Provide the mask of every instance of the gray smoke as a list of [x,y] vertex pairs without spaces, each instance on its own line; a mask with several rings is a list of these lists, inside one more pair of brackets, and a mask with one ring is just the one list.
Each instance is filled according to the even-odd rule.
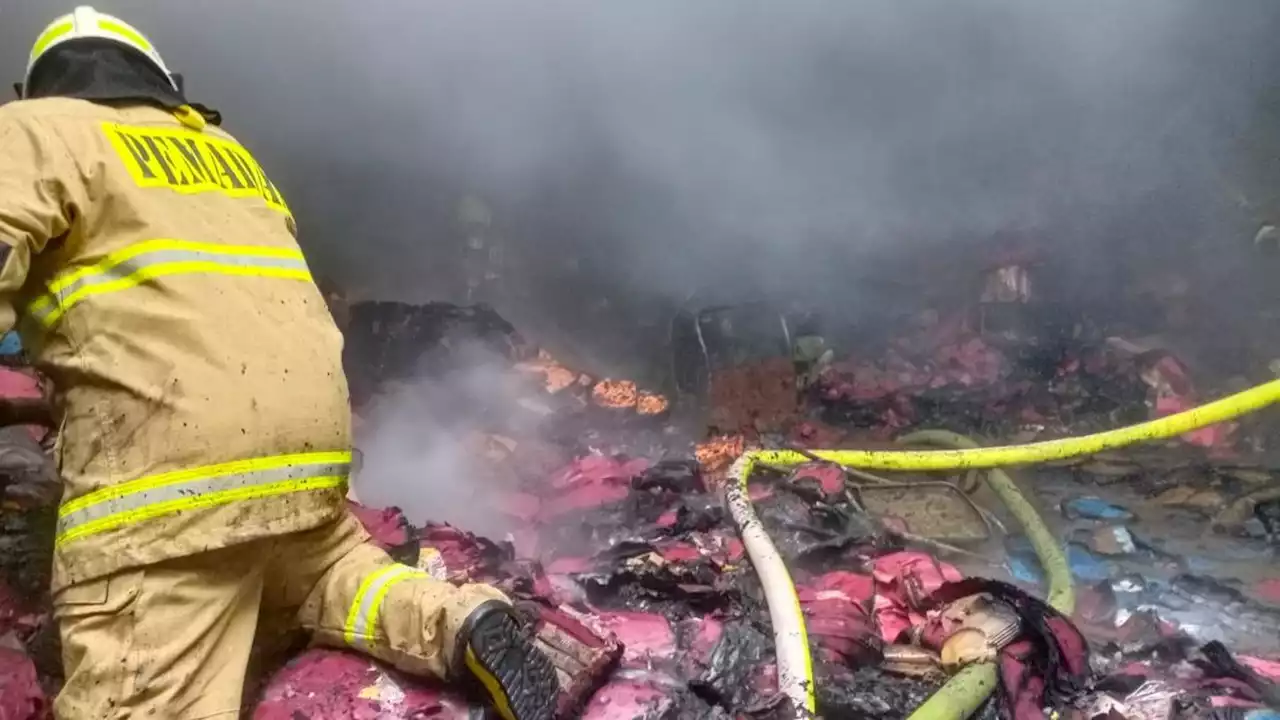
[[[1274,274],[1249,245],[1258,224],[1280,216],[1280,191],[1254,188],[1242,178],[1241,140],[1276,118],[1259,107],[1275,82],[1280,5],[1270,0],[1045,0],[801,0],[794,2],[653,0],[626,2],[481,0],[477,2],[300,2],[99,0],[99,9],[119,14],[150,34],[172,66],[185,73],[193,98],[224,110],[228,128],[253,150],[291,201],[314,265],[363,296],[458,299],[456,202],[474,192],[491,204],[509,261],[499,308],[535,337],[557,339],[602,369],[660,345],[668,313],[687,298],[799,297],[849,316],[888,316],[983,266],[1000,237],[1018,236],[1049,255],[1054,279],[1081,302],[1123,303],[1122,285],[1136,272],[1169,267],[1187,276],[1214,327],[1251,326]],[[43,0],[6,0],[0,11],[0,65],[17,77],[32,39],[59,8]],[[597,331],[603,319],[633,344],[611,355]]]
[[[148,32],[189,82],[193,95],[226,111],[229,125],[274,172],[299,214],[316,265],[371,293],[418,298],[453,293],[447,259],[455,244],[453,204],[465,192],[477,192],[493,204],[512,254],[525,264],[520,284],[535,300],[563,290],[566,276],[582,292],[672,299],[709,285],[733,296],[815,281],[838,302],[865,305],[872,299],[856,290],[874,262],[977,242],[1008,229],[1032,230],[1053,247],[1141,254],[1158,234],[1163,252],[1204,240],[1213,199],[1225,197],[1215,173],[1231,165],[1229,142],[1240,133],[1272,66],[1275,3],[1184,0],[1025,2],[1018,0],[806,0],[798,3],[706,2],[591,3],[584,1],[456,3],[151,2],[103,0],[99,9],[118,13]],[[3,15],[0,60],[16,74],[25,49],[55,9],[39,0],[10,0]]]

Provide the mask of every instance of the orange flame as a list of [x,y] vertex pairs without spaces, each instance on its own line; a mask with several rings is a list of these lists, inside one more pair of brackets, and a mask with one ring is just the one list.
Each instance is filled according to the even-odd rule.
[[605,379],[596,384],[592,391],[592,397],[594,402],[601,407],[623,409],[636,407],[639,398],[639,394],[635,383],[631,381]]
[[695,446],[695,457],[705,473],[713,473],[728,468],[745,450],[745,438],[741,435],[727,435],[714,437]]
[[669,407],[669,401],[661,394],[646,392],[639,392],[637,404],[637,412],[641,415],[657,415],[666,412]]

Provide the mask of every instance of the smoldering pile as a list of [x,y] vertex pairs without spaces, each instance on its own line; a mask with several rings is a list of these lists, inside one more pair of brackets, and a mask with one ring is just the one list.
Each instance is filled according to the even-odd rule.
[[[718,437],[687,437],[674,429],[671,402],[631,381],[586,377],[532,347],[488,309],[380,304],[352,309],[368,325],[353,327],[349,347],[353,384],[369,389],[357,414],[400,379],[424,372],[446,376],[473,359],[458,348],[478,343],[505,365],[522,407],[541,422],[516,421],[499,414],[476,413],[467,450],[503,479],[493,501],[514,530],[491,540],[442,523],[411,523],[400,511],[352,505],[373,536],[399,560],[446,580],[493,582],[522,604],[583,629],[607,663],[581,700],[582,718],[791,717],[779,689],[771,626],[759,583],[721,498],[725,467],[748,443],[801,448],[865,445],[867,433],[829,413],[834,402],[857,408],[860,381],[884,387],[886,374],[857,369],[897,360],[860,360],[849,373],[834,356],[808,365],[793,358],[715,369],[713,385],[740,371],[771,378],[780,399],[772,416],[758,412],[751,398],[712,393]],[[753,478],[753,500],[795,577],[814,655],[818,715],[829,718],[904,717],[969,663],[998,659],[1000,688],[982,712],[990,716],[1039,719],[1047,708],[1079,718],[1202,717],[1231,708],[1252,712],[1273,703],[1280,665],[1261,656],[1235,655],[1200,636],[1192,611],[1198,603],[1260,628],[1278,617],[1255,598],[1171,563],[1169,583],[1154,575],[1135,579],[1129,565],[1149,563],[1162,549],[1149,544],[1108,554],[1073,538],[1072,568],[1083,587],[1078,613],[1065,619],[1035,599],[1039,570],[989,499],[962,478],[906,478],[908,489],[874,486],[840,467],[817,462],[791,471],[765,470]],[[298,648],[291,660],[261,678],[247,712],[258,718],[467,718],[477,710],[465,696],[342,651]],[[984,386],[996,397],[1014,372],[967,375],[965,352],[984,354],[982,335],[962,328],[942,352],[953,361],[934,363],[930,381],[900,371],[894,392],[910,400],[914,388],[959,386],[978,399]],[[1066,497],[1072,532],[1098,536],[1135,518],[1116,503]],[[1152,381],[1149,364],[1120,362],[1098,376],[1148,400],[1157,413],[1161,392],[1190,389]],[[1076,432],[1114,421],[1109,411],[1089,412],[1065,401],[1072,413],[1049,414],[1037,432]],[[1202,468],[1214,453],[1239,447],[1239,432],[1181,444]],[[37,602],[7,636],[21,649],[49,619]],[[939,419],[917,411],[871,429],[872,438]],[[28,662],[16,704],[41,697]],[[985,429],[968,416],[947,418],[951,429]],[[1090,468],[1058,468],[1090,483]],[[43,678],[46,692],[57,687],[50,670]]]

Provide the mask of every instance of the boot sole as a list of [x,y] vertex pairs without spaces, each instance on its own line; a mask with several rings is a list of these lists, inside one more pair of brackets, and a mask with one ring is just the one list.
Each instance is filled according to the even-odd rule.
[[495,708],[505,720],[553,720],[559,691],[559,683],[555,668],[547,657],[536,649],[516,619],[506,612],[497,612],[478,622],[472,632],[465,656],[466,665],[471,672],[484,686],[495,703]]

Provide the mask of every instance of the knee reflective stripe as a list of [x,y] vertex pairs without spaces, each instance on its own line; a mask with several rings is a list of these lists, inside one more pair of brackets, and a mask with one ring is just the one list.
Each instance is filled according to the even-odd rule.
[[425,573],[409,566],[398,564],[394,564],[382,568],[368,575],[360,585],[348,613],[344,629],[344,639],[347,644],[362,649],[368,649],[368,644],[377,637],[377,624],[383,602],[392,586],[402,581],[415,578],[428,578]]
[[180,274],[206,273],[311,280],[311,275],[301,252],[295,249],[248,246],[236,246],[163,239],[156,239],[138,243],[108,255],[93,265],[58,274],[49,284],[46,293],[37,297],[26,310],[45,327],[51,327],[68,311],[80,302],[95,295],[129,289],[161,276]]
[[346,485],[351,459],[351,452],[323,452],[279,456],[239,461],[154,475],[112,486],[69,501],[60,507],[56,544],[60,545],[80,538],[176,512],[220,506],[234,502],[298,492],[342,487]]

